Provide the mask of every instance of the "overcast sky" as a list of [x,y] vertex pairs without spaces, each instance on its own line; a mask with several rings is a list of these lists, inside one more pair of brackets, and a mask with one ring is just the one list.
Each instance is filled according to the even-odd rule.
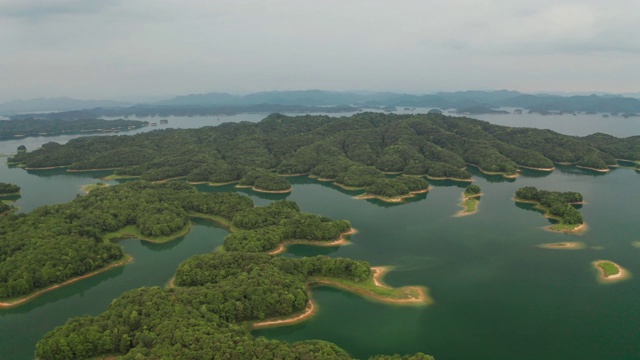
[[577,92],[640,92],[640,0],[586,1],[538,0],[413,0],[409,1],[349,0],[271,0],[267,1],[221,0],[196,1],[190,0],[0,0],[0,102],[17,99],[66,96],[84,99],[125,99],[211,92],[247,93],[256,91],[314,89],[392,91],[415,93],[475,89],[509,89],[527,92],[552,91]]

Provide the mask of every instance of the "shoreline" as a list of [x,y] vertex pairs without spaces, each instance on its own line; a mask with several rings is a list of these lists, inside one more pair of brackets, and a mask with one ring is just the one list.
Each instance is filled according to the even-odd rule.
[[62,166],[58,166],[44,167],[38,168],[24,167],[25,170],[37,170],[35,171],[42,170],[49,170],[61,168],[68,168],[69,165],[64,165]]
[[279,194],[291,193],[293,189],[293,187],[288,188],[290,189],[284,190],[267,190],[256,188],[255,186],[249,185],[237,185],[234,187],[239,188],[248,188],[252,190],[253,191],[264,193]]
[[[463,209],[454,214],[453,217],[461,217],[468,216],[474,214],[478,212],[479,200],[474,198],[479,198],[484,194],[482,193],[474,194],[469,196],[465,196],[466,192],[462,192],[462,203],[459,204]],[[470,199],[475,199],[476,203],[475,207],[473,211],[468,211],[468,208],[466,204],[465,206],[466,201]]]
[[474,164],[468,163],[467,164],[467,165],[472,166],[480,170],[483,174],[488,175],[500,175],[506,178],[510,179],[514,179],[520,176],[520,174],[516,172],[515,174],[508,174],[504,172],[497,172],[487,171],[483,169],[479,166]]
[[127,264],[133,261],[135,259],[131,256],[126,253],[124,259],[118,260],[118,261],[107,266],[89,273],[76,277],[70,279],[58,284],[52,285],[43,289],[37,291],[28,295],[21,297],[13,301],[5,302],[0,302],[0,308],[9,308],[21,305],[43,294],[57,289],[62,287],[76,282],[99,274],[109,270],[118,266],[122,266]]
[[[548,225],[543,227],[546,231],[558,232],[568,234],[577,234],[582,232],[586,230],[588,225],[584,222],[570,229],[554,229],[555,226],[562,225],[570,225],[563,223],[561,218],[550,214],[549,209],[541,205],[539,201],[521,199],[515,196],[511,199],[516,202],[534,204],[534,208],[536,208],[545,211],[542,215],[543,217],[555,220],[559,222],[556,224]],[[584,204],[584,200],[583,202],[573,203],[569,204]]]
[[[631,279],[631,273],[627,270],[618,264],[612,261],[608,260],[596,260],[591,263],[594,268],[598,271],[598,282],[602,284],[609,284],[621,281]],[[613,275],[606,276],[604,271],[598,264],[602,262],[606,262],[614,265],[618,269],[618,273]]]
[[310,296],[310,299],[307,304],[304,310],[300,313],[295,313],[288,317],[280,318],[276,318],[272,320],[267,320],[255,322],[251,324],[252,329],[256,329],[281,326],[295,324],[306,320],[314,315],[317,311],[317,307],[313,301]]
[[584,169],[598,172],[602,173],[606,173],[612,171],[608,168],[606,169],[601,169],[588,167],[584,166],[576,165],[576,168]]
[[84,172],[101,171],[108,171],[120,169],[117,167],[113,167],[115,168],[105,168],[87,169],[68,169],[67,172]]
[[[139,231],[135,225],[129,225],[126,227],[111,233],[105,234],[103,237],[104,240],[109,241],[117,241],[135,238],[143,241],[155,244],[162,244],[170,242],[175,240],[180,237],[185,236],[190,232],[194,224],[190,221],[183,228],[169,235],[159,237],[159,239],[155,239],[148,237],[146,237],[142,234]],[[137,234],[133,232],[128,232],[132,226],[134,231],[138,231]],[[124,232],[121,234],[116,234],[120,231]]]
[[94,184],[89,184],[85,185],[80,186],[80,190],[86,194],[88,194],[93,190],[100,188],[104,188],[109,186],[109,184],[100,184],[102,185]]
[[[433,299],[428,296],[428,291],[425,287],[419,286],[406,286],[395,288],[389,286],[381,279],[393,268],[388,266],[370,267],[373,272],[372,281],[374,286],[385,289],[392,289],[401,291],[409,298],[397,299],[378,294],[368,289],[357,286],[351,286],[326,278],[316,278],[312,283],[313,286],[328,286],[340,289],[377,301],[388,304],[399,305],[416,305],[421,306],[430,305],[434,303]],[[417,296],[411,295],[412,291]]]
[[424,175],[427,179],[432,180],[442,181],[446,180],[462,182],[474,182],[475,180],[471,178],[467,179],[450,177],[437,177],[426,175]]
[[331,241],[307,240],[289,240],[281,242],[275,249],[270,250],[266,251],[267,254],[272,255],[278,255],[284,253],[289,245],[307,245],[325,247],[329,247],[342,246],[350,244],[350,241],[344,236],[349,236],[357,233],[358,231],[354,228],[350,228],[348,232],[341,233],[339,238],[335,240]]
[[540,171],[549,172],[553,172],[555,169],[555,167],[547,168],[542,168],[532,167],[521,165],[519,165],[517,166],[526,169]]
[[409,194],[403,195],[396,197],[391,198],[378,195],[375,195],[366,193],[358,195],[353,198],[358,199],[376,199],[390,203],[399,203],[404,202],[405,199],[411,198],[418,194],[427,193],[433,188],[429,186],[425,189],[414,191],[409,192]]

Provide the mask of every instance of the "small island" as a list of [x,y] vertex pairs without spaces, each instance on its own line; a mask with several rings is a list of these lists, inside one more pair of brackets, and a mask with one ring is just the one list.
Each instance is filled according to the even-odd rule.
[[464,200],[459,204],[464,208],[455,215],[457,217],[470,215],[476,213],[479,203],[480,197],[482,196],[481,189],[478,185],[471,184],[467,186],[464,191],[462,196]]
[[257,169],[248,172],[239,182],[236,187],[241,188],[250,188],[255,191],[269,193],[288,193],[292,191],[292,187],[288,180],[274,173],[264,169]]
[[416,194],[429,192],[429,183],[422,177],[399,176],[395,178],[381,178],[377,179],[370,185],[365,188],[365,193],[356,197],[359,199],[370,199],[374,198],[389,202],[402,202],[404,199],[412,197]]
[[598,271],[598,281],[602,283],[609,283],[618,282],[624,280],[629,279],[631,275],[628,271],[619,265],[611,261],[607,260],[597,260],[591,263]]
[[8,183],[0,182],[0,196],[5,196],[18,195],[20,192],[20,187],[17,185]]
[[514,199],[517,202],[532,203],[536,205],[535,207],[544,211],[544,216],[558,222],[546,228],[554,231],[558,231],[566,233],[576,233],[584,230],[585,226],[582,215],[573,205],[583,203],[583,196],[577,192],[564,192],[540,190],[534,187],[524,187],[517,190]]
[[537,247],[544,249],[561,250],[581,250],[586,248],[585,244],[581,242],[559,242],[555,243],[549,243],[538,245]]

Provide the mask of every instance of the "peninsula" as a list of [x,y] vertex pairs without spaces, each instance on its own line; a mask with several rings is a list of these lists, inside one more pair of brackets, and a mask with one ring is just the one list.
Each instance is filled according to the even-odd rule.
[[462,195],[463,202],[459,205],[464,208],[458,212],[455,216],[459,217],[473,214],[477,212],[480,198],[482,196],[481,189],[478,185],[471,184],[473,185],[468,185]]
[[536,207],[544,212],[544,216],[557,221],[557,224],[549,226],[548,229],[567,233],[576,233],[584,230],[585,226],[582,215],[573,205],[576,204],[582,204],[583,198],[581,194],[576,192],[564,192],[540,190],[534,187],[524,187],[517,190],[514,199],[517,202],[534,203]]

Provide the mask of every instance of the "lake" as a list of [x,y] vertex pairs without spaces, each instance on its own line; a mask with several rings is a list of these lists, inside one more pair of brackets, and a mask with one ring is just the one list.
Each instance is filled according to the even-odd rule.
[[[309,321],[291,326],[256,331],[254,335],[287,341],[318,339],[332,341],[360,359],[376,353],[411,353],[419,351],[434,355],[439,359],[617,359],[635,358],[640,355],[640,280],[640,250],[631,245],[640,238],[637,216],[640,212],[640,202],[634,199],[640,174],[628,168],[618,168],[605,175],[560,165],[552,174],[524,170],[515,181],[483,174],[471,167],[472,176],[483,192],[477,215],[455,218],[464,184],[447,181],[432,181],[433,190],[400,205],[352,198],[359,193],[303,177],[290,178],[294,189],[291,194],[262,194],[243,189],[197,185],[200,191],[237,191],[251,196],[258,206],[282,198],[298,202],[303,211],[351,221],[358,232],[347,246],[328,248],[295,245],[284,256],[300,257],[319,254],[365,260],[374,265],[388,265],[396,267],[384,280],[392,286],[425,285],[436,303],[427,307],[400,307],[373,302],[345,292],[328,288],[314,288],[313,295],[320,312]],[[207,220],[197,220],[190,234],[168,244],[156,245],[132,239],[119,242],[135,260],[129,264],[45,294],[20,307],[0,310],[0,359],[32,359],[34,346],[40,337],[70,317],[100,313],[124,291],[142,286],[164,286],[182,261],[192,255],[213,251],[229,232]],[[68,173],[63,170],[29,171],[0,165],[0,181],[20,184],[23,193],[16,204],[25,212],[42,205],[69,201],[79,194],[81,185],[93,183],[110,172]],[[542,229],[550,223],[529,205],[516,204],[512,199],[517,188],[533,185],[541,189],[582,192],[586,203],[581,209],[589,230],[579,235],[567,235]],[[584,115],[547,116],[527,115],[479,115],[486,121],[511,126],[536,126],[579,136],[599,131],[620,136],[640,135],[640,120]],[[617,284],[601,285],[590,262],[597,259],[610,259],[637,276]],[[31,150],[48,141],[66,142],[70,137],[27,138],[0,142],[0,153],[13,153],[23,143]],[[195,127],[218,124],[217,117],[170,118],[167,127]],[[540,249],[536,245],[562,241],[582,241],[588,248],[574,251]],[[220,117],[222,121],[259,121],[263,115],[250,114]],[[155,130],[151,126],[140,131]]]

